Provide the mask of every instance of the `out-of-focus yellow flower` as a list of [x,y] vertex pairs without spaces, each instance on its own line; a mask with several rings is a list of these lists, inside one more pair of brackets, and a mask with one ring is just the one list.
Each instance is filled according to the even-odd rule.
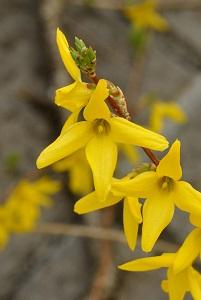
[[5,247],[9,239],[9,224],[8,215],[6,210],[4,206],[1,206],[0,209],[0,248],[1,248]]
[[198,300],[201,299],[201,277],[200,273],[195,270],[191,265],[186,268],[182,271],[178,273],[175,273],[173,267],[175,260],[177,254],[173,253],[165,253],[159,256],[143,258],[131,261],[118,267],[122,270],[138,272],[155,270],[161,268],[168,268],[167,273],[167,280],[162,281],[162,287],[163,291],[169,294],[169,300],[183,300],[187,292],[191,293],[194,300]]
[[157,1],[151,0],[147,0],[143,2],[138,4],[133,5],[129,5],[124,8],[124,12],[128,19],[133,23],[134,27],[145,29],[151,29],[162,32],[167,30],[169,28],[168,23],[165,18],[160,15],[156,10],[157,6]]
[[84,152],[83,149],[81,149],[64,159],[58,162],[53,165],[53,170],[57,172],[68,172],[69,174],[69,186],[72,192],[76,194],[80,194],[83,195],[87,194],[91,192],[93,187],[92,173]]
[[18,184],[5,202],[0,208],[0,247],[4,247],[10,235],[10,234],[31,231],[35,226],[38,219],[40,215],[40,207],[46,206],[50,206],[52,204],[52,200],[50,196],[54,194],[59,191],[60,187],[60,183],[58,181],[52,180],[47,177],[42,178],[33,182],[24,179]]
[[89,194],[77,201],[74,207],[74,211],[79,214],[84,214],[111,206],[115,205],[123,199],[123,223],[124,231],[128,245],[133,250],[135,249],[139,224],[142,222],[141,209],[141,205],[136,197],[124,197],[120,194],[116,196],[110,191],[105,201],[103,202],[98,199],[96,192],[93,192]]
[[176,122],[177,123],[182,124],[186,122],[187,121],[187,117],[185,113],[182,110],[179,105],[173,102],[169,102],[167,103],[159,101],[154,101],[152,105],[151,106],[150,119],[149,123],[150,127],[150,129],[156,132],[162,132],[164,125],[165,118],[166,119],[170,119]]
[[113,174],[116,166],[117,158],[117,143],[131,144],[156,150],[162,151],[168,147],[168,141],[161,135],[155,133],[120,117],[113,116],[105,102],[109,94],[106,80],[101,79],[84,110],[84,115],[85,121],[77,122],[73,124],[61,133],[59,137],[41,153],[37,160],[37,167],[42,168],[52,164],[70,155],[80,149],[86,146],[86,156],[93,173],[94,184],[97,195],[103,201],[105,200],[109,191]]
[[143,208],[142,244],[142,249],[146,252],[151,251],[156,241],[163,230],[171,221],[174,213],[174,205],[175,205],[182,210],[188,212],[201,215],[201,193],[194,189],[189,183],[180,180],[182,175],[182,169],[180,165],[180,143],[177,139],[171,147],[169,151],[160,162],[155,171],[144,172],[130,180],[126,180],[112,183],[113,191],[117,190],[118,191],[129,197],[137,197],[146,198]]
[[122,152],[131,164],[133,164],[139,161],[140,157],[136,147],[132,145],[126,144],[119,144],[119,150],[122,151]]
[[61,88],[56,91],[55,103],[59,106],[61,106],[67,109],[72,112],[79,111],[87,104],[91,95],[93,91],[89,89],[87,83],[82,82],[81,77],[81,73],[72,56],[71,55],[68,42],[63,33],[57,28],[57,43],[60,53],[63,62],[70,76],[74,79],[74,83],[67,86]]
[[197,227],[198,228],[193,229],[191,233],[189,234],[180,248],[177,253],[176,258],[174,264],[174,270],[175,272],[179,272],[186,268],[187,266],[191,265],[198,255],[201,255],[201,216],[194,214],[190,214],[190,221],[193,225]]

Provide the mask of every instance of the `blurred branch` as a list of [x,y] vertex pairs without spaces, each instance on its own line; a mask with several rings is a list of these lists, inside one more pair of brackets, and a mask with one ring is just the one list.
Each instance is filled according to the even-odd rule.
[[[86,225],[66,224],[61,223],[57,223],[53,222],[55,223],[44,223],[39,225],[33,232],[33,233],[38,234],[61,235],[65,235],[70,236],[87,238],[99,240],[107,240],[107,241],[120,243],[126,245],[126,241],[123,232],[120,230],[115,229],[98,227],[94,227]],[[178,249],[178,245],[174,243],[168,241],[162,240],[158,240],[157,244],[155,246],[155,250],[162,252],[173,252]],[[139,238],[137,244],[139,247],[140,243]]]
[[[194,10],[201,9],[201,1],[199,0],[176,0],[164,1],[160,0],[158,4],[158,9],[162,11],[176,10]],[[94,8],[100,9],[117,10],[117,11],[122,10],[125,5],[125,1],[116,1],[101,0],[97,1],[94,1],[89,5],[88,6]],[[71,5],[83,6],[87,6],[83,0],[70,0],[68,1],[64,0],[60,0],[61,3],[70,2]]]
[[[109,240],[104,239],[100,241],[99,257],[99,261],[98,265],[92,284],[91,290],[88,297],[89,300],[101,300],[107,293],[107,296],[110,292],[114,283],[115,271],[112,263],[113,261],[112,248],[111,241]],[[101,220],[101,228],[105,229],[106,230],[110,229],[114,221],[115,211],[114,212],[114,207],[110,207],[110,208],[104,211],[103,212]]]

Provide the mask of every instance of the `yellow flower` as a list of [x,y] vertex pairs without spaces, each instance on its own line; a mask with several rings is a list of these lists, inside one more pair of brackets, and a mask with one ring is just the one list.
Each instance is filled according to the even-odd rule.
[[9,226],[8,226],[9,224],[8,215],[6,210],[4,206],[1,206],[0,209],[0,248],[4,248],[6,245],[9,239],[10,232],[9,231]]
[[68,171],[69,173],[69,186],[72,192],[76,194],[83,194],[83,195],[87,194],[92,191],[93,185],[92,177],[92,173],[84,152],[83,149],[81,149],[64,159],[60,161],[59,161],[53,165],[53,170],[57,172],[64,172]]
[[158,31],[165,31],[169,28],[168,23],[165,18],[164,18],[156,11],[157,5],[157,1],[151,0],[147,0],[143,2],[135,5],[130,5],[126,7],[125,6],[124,12],[127,17],[128,17],[135,27],[138,27],[144,29],[152,29]]
[[175,205],[182,210],[187,212],[201,214],[201,193],[197,191],[188,183],[184,181],[180,181],[182,174],[182,170],[180,164],[180,143],[177,139],[171,147],[167,155],[163,157],[156,169],[156,171],[151,171],[145,172],[137,176],[133,179],[121,182],[113,183],[114,192],[116,190],[121,192],[130,197],[134,196],[144,198],[146,199],[143,209],[142,245],[142,249],[146,252],[151,251],[156,241],[163,230],[171,221],[174,213],[174,205]]
[[150,125],[150,129],[156,132],[160,132],[163,130],[164,124],[164,120],[167,118],[181,124],[186,122],[187,118],[185,114],[181,109],[180,106],[173,102],[163,103],[165,102],[158,101],[154,101],[153,105],[151,106],[150,121],[149,120]]
[[201,300],[201,276],[191,265],[179,273],[175,273],[173,269],[174,262],[175,260],[176,254],[172,253],[165,253],[161,255],[154,257],[149,257],[135,260],[124,264],[118,267],[121,269],[128,271],[133,271],[138,272],[155,270],[161,268],[168,268],[167,273],[167,280],[162,281],[162,290],[169,294],[169,300],[180,300],[184,299],[186,293],[189,292],[191,293],[194,300]]
[[77,122],[69,127],[50,145],[41,153],[37,161],[37,167],[42,168],[54,163],[59,160],[68,156],[80,149],[86,146],[86,156],[93,173],[94,184],[98,197],[104,201],[109,191],[112,178],[117,160],[117,143],[133,144],[138,146],[145,147],[156,150],[164,150],[168,145],[167,140],[162,136],[143,128],[120,117],[112,116],[110,111],[104,100],[107,99],[109,92],[107,88],[107,82],[104,80],[100,80],[87,105],[84,110],[84,115],[85,121]]
[[193,225],[197,227],[198,228],[193,229],[191,233],[188,235],[183,244],[178,251],[176,257],[174,265],[174,270],[175,272],[179,272],[188,266],[191,265],[198,255],[201,255],[201,216],[193,214],[190,214],[190,221]]
[[7,221],[6,228],[8,228],[10,233],[15,232],[23,232],[32,230],[35,226],[38,219],[40,215],[40,206],[49,206],[52,204],[52,200],[50,196],[54,194],[59,191],[60,187],[60,183],[58,181],[52,180],[47,177],[44,177],[34,182],[31,182],[27,180],[23,180],[18,184],[5,203],[3,207],[6,213]]
[[57,43],[60,53],[63,62],[70,76],[74,79],[74,83],[67,86],[61,88],[56,91],[55,103],[59,106],[61,106],[67,109],[72,112],[79,110],[86,105],[93,91],[87,87],[87,83],[82,82],[81,77],[81,73],[78,67],[72,57],[69,49],[69,45],[67,40],[62,32],[57,28]]
[[[139,224],[142,222],[141,209],[141,205],[136,197],[127,197],[123,199],[123,223],[124,231],[129,247],[133,250],[135,249]],[[122,200],[123,195],[114,196],[110,191],[105,201],[103,202],[98,199],[96,192],[92,192],[84,197],[77,201],[74,207],[74,211],[79,214],[87,213],[108,207],[116,204]]]

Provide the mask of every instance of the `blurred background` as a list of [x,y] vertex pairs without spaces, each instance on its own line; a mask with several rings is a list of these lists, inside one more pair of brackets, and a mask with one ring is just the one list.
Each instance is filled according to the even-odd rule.
[[[3,205],[12,189],[22,178],[42,176],[44,172],[63,182],[65,187],[54,197],[54,205],[49,208],[42,209],[39,223],[74,224],[92,226],[104,225],[104,220],[100,212],[78,217],[73,211],[73,204],[80,197],[72,193],[66,183],[70,178],[64,174],[55,175],[51,168],[44,171],[36,171],[35,161],[41,150],[57,137],[68,113],[54,104],[54,94],[56,89],[72,82],[62,64],[55,42],[56,28],[60,27],[72,44],[76,35],[97,50],[97,75],[101,78],[106,78],[120,86],[128,100],[128,107],[134,120],[141,124],[147,123],[147,111],[135,112],[141,98],[150,93],[162,101],[176,101],[189,119],[184,125],[166,119],[163,132],[172,143],[177,136],[182,142],[183,177],[188,180],[197,188],[201,188],[201,140],[200,135],[201,117],[201,0],[161,0],[158,5],[158,12],[168,21],[169,29],[163,33],[150,29],[146,45],[140,53],[136,53],[131,22],[122,12],[123,2],[119,0],[73,1],[63,0],[0,0],[0,118],[0,191]],[[128,273],[117,270],[117,265],[130,259],[143,255],[139,248],[133,253],[124,242],[110,242],[106,240],[97,240],[72,235],[65,230],[59,232],[50,226],[45,229],[39,225],[38,231],[24,234],[12,234],[7,245],[0,251],[0,300],[67,300],[99,300],[158,299],[168,299],[160,288],[160,281],[166,276],[163,271],[149,272],[145,274]],[[183,240],[190,228],[187,215],[176,212],[174,220],[162,236],[166,241],[164,252]],[[122,230],[122,207],[120,203],[115,210],[113,228]],[[119,173],[125,174],[124,157],[120,162],[121,169]],[[162,253],[162,242],[152,254]],[[110,211],[106,210],[106,224],[110,218]]]

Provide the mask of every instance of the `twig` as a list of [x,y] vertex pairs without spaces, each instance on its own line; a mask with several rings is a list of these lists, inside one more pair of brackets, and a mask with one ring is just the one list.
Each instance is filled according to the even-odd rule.
[[[57,223],[44,223],[39,225],[32,233],[39,234],[58,235],[62,235],[78,237],[94,239],[99,240],[107,240],[107,241],[120,243],[126,245],[126,241],[123,232],[120,230],[115,229],[98,227],[94,227],[86,225],[81,225],[69,224]],[[174,252],[178,249],[178,245],[174,243],[159,239],[155,246],[155,250],[162,252]],[[137,246],[141,245],[140,244],[139,238],[137,244]]]
[[[89,300],[99,300],[103,299],[104,294],[108,294],[109,290],[110,288],[111,290],[111,280],[108,280],[108,275],[111,279],[112,269],[112,250],[110,241],[108,240],[103,239],[100,244],[99,258],[99,262],[94,279],[93,281],[91,290],[88,297]],[[102,221],[101,219],[102,228],[106,230],[110,229],[113,223],[114,219],[114,207],[112,207],[107,210],[104,211],[102,215]]]

